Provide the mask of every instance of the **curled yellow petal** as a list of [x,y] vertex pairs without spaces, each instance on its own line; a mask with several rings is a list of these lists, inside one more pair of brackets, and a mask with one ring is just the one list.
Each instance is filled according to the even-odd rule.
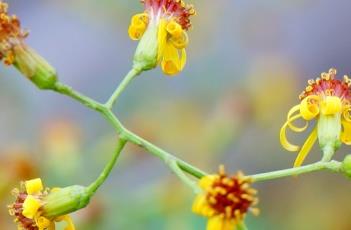
[[342,120],[342,127],[343,129],[341,133],[341,140],[344,144],[349,145],[351,145],[351,123],[345,120]]
[[321,103],[321,113],[325,115],[333,115],[341,112],[342,110],[342,103],[340,98],[336,96],[328,96],[322,100]]
[[62,216],[56,219],[55,221],[59,222],[63,221],[66,222],[67,225],[66,226],[64,230],[75,230],[75,227],[73,223],[72,219],[69,215],[65,215],[63,216]]
[[351,113],[351,107],[349,106],[348,106],[344,109],[343,114],[343,118],[346,120],[344,121],[351,122],[351,116],[350,111]]
[[149,21],[149,19],[148,14],[144,13],[140,13],[142,14],[137,14],[133,16],[131,20],[131,24],[138,27],[138,26],[143,25],[147,25]]
[[302,127],[298,127],[293,124],[294,121],[300,118],[302,118],[302,116],[303,115],[300,114],[296,115],[292,117],[290,117],[290,118],[287,122],[288,125],[290,129],[294,131],[295,132],[302,132],[306,130],[308,126],[308,122],[306,121],[304,126]]
[[170,38],[170,42],[172,43],[174,47],[178,49],[182,49],[186,47],[187,47],[188,43],[189,43],[189,39],[187,33],[184,31],[182,31],[182,35],[181,36],[173,37]]
[[38,211],[41,206],[40,202],[35,198],[31,195],[28,195],[23,204],[23,210],[22,212],[23,216],[28,217],[26,218],[32,219],[34,218]]
[[180,24],[179,24],[173,20],[169,22],[166,27],[167,32],[173,37],[181,37],[183,33],[183,30]]
[[48,219],[44,217],[41,216],[36,219],[36,223],[39,229],[40,230],[44,230],[50,228],[50,227],[52,224],[52,222]]
[[301,166],[306,157],[310,151],[314,144],[317,139],[317,127],[315,127],[309,136],[306,140],[299,153],[294,163],[294,167],[298,167]]
[[25,181],[25,186],[27,194],[32,195],[41,191],[42,189],[43,191],[43,184],[41,179],[39,178],[35,178],[37,179],[33,179],[31,180]]
[[280,131],[280,140],[281,144],[285,149],[289,151],[294,152],[299,150],[299,146],[291,144],[287,139],[286,134],[286,130],[289,125],[289,121],[287,121],[282,127]]
[[312,95],[305,98],[301,101],[300,108],[300,112],[302,116],[305,120],[311,120],[317,116],[318,116],[319,112],[319,107],[318,105],[319,97],[314,95]]
[[131,39],[134,40],[140,40],[144,33],[146,29],[146,25],[145,27],[138,27],[131,25],[128,30],[128,34]]
[[182,61],[183,54],[180,58],[178,51],[172,44],[168,43],[167,43],[163,53],[163,56],[161,64],[162,69],[165,74],[170,75],[174,75],[180,72],[182,68],[180,68],[185,66],[183,65],[182,67]]
[[299,112],[300,115],[300,104],[297,105],[293,106],[289,111],[287,116],[287,120],[288,120],[297,112]]

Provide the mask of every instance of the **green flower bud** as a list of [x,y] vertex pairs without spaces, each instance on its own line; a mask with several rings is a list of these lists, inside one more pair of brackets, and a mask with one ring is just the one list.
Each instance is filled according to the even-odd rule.
[[159,29],[158,23],[151,21],[140,41],[136,50],[134,57],[134,68],[144,71],[152,69],[156,67],[158,62],[157,58],[158,56],[158,27]]
[[87,190],[87,188],[79,185],[74,185],[51,192],[44,198],[43,202],[44,204],[42,208],[43,212],[42,216],[48,217],[48,218],[61,216],[75,211],[81,209],[85,207],[89,204],[90,199],[90,195]]
[[35,51],[29,47],[25,45],[14,46],[14,61],[13,65],[25,76],[36,85],[39,89],[53,89],[57,81],[57,77],[56,70],[42,57]]

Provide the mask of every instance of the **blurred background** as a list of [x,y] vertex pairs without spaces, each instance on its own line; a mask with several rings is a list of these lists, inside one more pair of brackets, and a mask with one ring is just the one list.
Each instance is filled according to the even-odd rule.
[[[145,73],[130,85],[121,98],[116,112],[126,126],[136,133],[208,172],[215,172],[220,164],[224,163],[230,173],[240,169],[249,174],[291,167],[296,155],[286,151],[280,146],[278,134],[289,109],[298,102],[298,96],[305,86],[307,79],[314,78],[331,67],[336,67],[341,75],[350,73],[351,48],[349,24],[351,2],[346,0],[333,1],[325,0],[252,0],[193,1],[199,15],[193,18],[193,28],[189,33],[188,62],[184,71],[174,78],[164,77],[159,69]],[[113,130],[100,115],[85,108],[76,102],[57,94],[39,91],[12,68],[1,66],[0,71],[0,128],[0,229],[16,229],[5,207],[13,200],[9,192],[23,180],[40,176],[48,187],[61,187],[76,184],[86,185],[94,180],[111,156],[117,137]],[[61,81],[100,101],[106,100],[129,69],[137,43],[128,39],[127,30],[131,16],[143,10],[139,1],[113,0],[9,0],[11,13],[17,14],[26,28],[31,32],[27,42],[58,69]],[[204,229],[206,220],[191,213],[193,195],[160,161],[136,146],[128,145],[109,179],[94,198],[89,207],[73,215],[78,229],[90,230],[143,229],[163,230],[188,229]],[[248,216],[249,229],[276,230],[347,230],[351,229],[350,214],[351,210],[350,181],[339,175],[320,172],[302,176],[255,184],[259,191],[261,215],[257,217]],[[292,142],[301,144],[309,133],[297,134],[287,133]],[[322,157],[316,146],[306,161],[311,163]],[[350,149],[342,148],[335,157],[341,160]]]

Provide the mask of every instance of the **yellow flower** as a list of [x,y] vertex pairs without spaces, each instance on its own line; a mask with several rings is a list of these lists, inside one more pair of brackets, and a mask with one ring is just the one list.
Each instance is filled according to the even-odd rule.
[[18,224],[18,229],[29,230],[55,230],[55,222],[65,221],[67,225],[65,230],[74,230],[75,228],[71,219],[68,215],[57,216],[53,217],[49,217],[45,214],[45,210],[44,206],[46,203],[45,199],[49,194],[54,193],[58,191],[58,189],[44,189],[41,179],[37,178],[32,180],[27,181],[24,183],[22,191],[15,189],[13,192],[16,197],[16,201],[11,205],[9,205],[9,211],[10,215],[15,216],[15,220]]
[[134,15],[131,20],[128,32],[131,39],[140,41],[134,57],[134,67],[143,70],[148,70],[154,68],[159,62],[164,73],[168,75],[174,75],[180,72],[184,68],[186,61],[186,53],[185,49],[188,44],[188,36],[186,31],[190,28],[190,16],[194,15],[195,11],[192,5],[185,4],[183,0],[142,0],[145,7],[144,13]]
[[[351,119],[350,115],[351,107],[350,103],[351,97],[351,93],[350,89],[351,81],[346,75],[343,80],[335,79],[337,73],[335,69],[330,69],[328,73],[322,73],[320,78],[308,81],[308,85],[300,96],[301,102],[290,109],[287,116],[287,120],[280,130],[280,141],[283,147],[289,151],[300,151],[293,166],[297,167],[301,165],[317,139],[322,150],[326,160],[330,160],[334,152],[340,147],[341,143],[351,145]],[[287,140],[286,133],[286,129],[289,128],[293,131],[298,132],[302,132],[306,130],[308,126],[308,122],[315,119],[317,123],[301,148],[299,146],[292,144]],[[299,127],[294,124],[297,119],[301,119],[306,122],[303,127]]]
[[203,177],[199,182],[199,186],[204,191],[196,197],[192,208],[194,213],[204,216],[208,218],[207,230],[232,230],[236,228],[236,226],[242,222],[247,212],[250,211],[254,214],[258,214],[259,209],[251,207],[258,203],[256,196],[257,191],[250,187],[252,180],[246,177],[240,172],[231,177],[227,176],[223,166],[221,166],[218,175],[211,175]]

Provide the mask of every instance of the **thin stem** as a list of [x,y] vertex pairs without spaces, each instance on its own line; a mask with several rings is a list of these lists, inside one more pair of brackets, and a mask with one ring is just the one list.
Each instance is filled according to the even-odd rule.
[[119,97],[124,90],[129,84],[133,79],[141,73],[141,70],[140,70],[133,68],[125,77],[122,82],[121,82],[108,100],[105,104],[105,105],[108,109],[112,109],[113,106],[117,101]]
[[296,176],[302,174],[323,170],[327,169],[334,172],[340,172],[342,169],[342,163],[337,161],[331,161],[327,162],[319,162],[299,167],[275,171],[248,176],[252,178],[254,182],[259,182],[264,181],[281,178],[291,176]]
[[99,112],[110,122],[120,136],[120,137],[140,146],[152,154],[167,162],[171,159],[175,159],[182,170],[197,178],[200,178],[208,174],[201,170],[182,160],[175,157],[171,154],[149,142],[125,128],[122,124],[110,109],[96,101],[89,98],[77,92],[70,87],[60,83],[56,84],[55,91],[59,93],[70,97],[74,99],[87,107]]
[[88,191],[91,195],[95,193],[100,186],[104,183],[110,174],[120,154],[124,147],[127,142],[125,139],[120,138],[117,145],[116,149],[113,155],[113,156],[97,179],[88,187]]
[[194,193],[199,193],[201,191],[194,181],[191,180],[181,169],[178,164],[176,160],[171,160],[168,164],[172,170],[181,180],[183,182],[191,188],[192,188]]

